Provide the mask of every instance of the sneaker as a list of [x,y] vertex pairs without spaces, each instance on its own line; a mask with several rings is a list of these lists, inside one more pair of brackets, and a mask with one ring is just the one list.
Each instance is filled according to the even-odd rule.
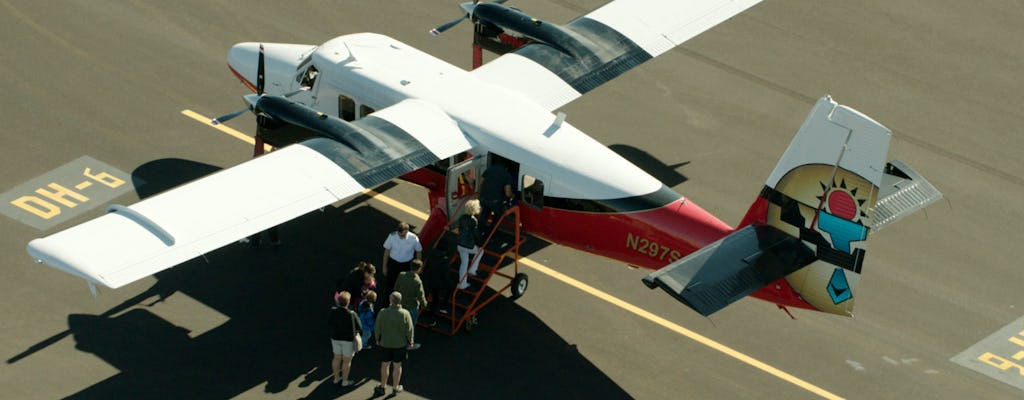
[[458,289],[463,290],[468,289],[470,286],[470,284],[466,282],[461,283],[463,284],[458,285]]
[[379,385],[374,388],[374,395],[380,396],[385,394],[385,388],[383,385]]
[[350,380],[346,380],[341,383],[342,388],[343,387],[348,387],[353,385],[354,383],[354,381]]
[[416,350],[420,348],[422,344],[418,343],[413,343],[407,346],[407,350]]
[[332,379],[332,383],[335,384],[339,384],[341,381],[340,375],[339,377],[335,377]]
[[394,394],[397,394],[403,391],[404,391],[404,389],[402,385],[399,385],[394,387]]

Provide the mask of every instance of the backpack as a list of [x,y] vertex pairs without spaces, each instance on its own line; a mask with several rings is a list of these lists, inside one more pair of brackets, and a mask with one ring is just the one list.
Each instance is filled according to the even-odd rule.
[[357,314],[362,325],[364,332],[371,332],[371,338],[376,319],[373,304],[366,300],[362,300],[357,307]]

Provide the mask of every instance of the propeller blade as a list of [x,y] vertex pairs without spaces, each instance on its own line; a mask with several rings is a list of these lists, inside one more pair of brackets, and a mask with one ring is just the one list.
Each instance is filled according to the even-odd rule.
[[257,95],[262,95],[264,92],[265,77],[264,60],[264,47],[260,43],[258,60],[257,81]]
[[217,125],[223,123],[232,119],[250,110],[251,109],[247,107],[247,108],[234,112],[215,118],[210,121],[211,125]]
[[435,28],[430,30],[430,33],[435,36],[437,36],[451,28],[460,23],[468,17],[466,16],[462,16],[458,18],[441,25]]

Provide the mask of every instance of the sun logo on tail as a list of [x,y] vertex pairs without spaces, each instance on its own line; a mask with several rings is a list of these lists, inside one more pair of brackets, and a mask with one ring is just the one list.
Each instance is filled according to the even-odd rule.
[[841,218],[851,221],[858,222],[869,217],[863,210],[863,205],[869,200],[865,198],[858,198],[857,195],[859,188],[848,188],[845,179],[841,179],[838,185],[833,179],[831,186],[819,181],[823,194],[816,199],[824,203],[826,212]]

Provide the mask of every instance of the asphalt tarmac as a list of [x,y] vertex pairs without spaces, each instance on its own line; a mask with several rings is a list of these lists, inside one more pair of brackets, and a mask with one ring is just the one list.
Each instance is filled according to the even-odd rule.
[[[947,199],[872,236],[854,319],[794,310],[795,321],[769,303],[747,298],[706,319],[639,282],[645,272],[557,246],[533,246],[529,291],[515,302],[500,298],[481,315],[478,329],[452,338],[420,331],[422,346],[406,363],[404,398],[642,398],[739,399],[854,398],[1007,399],[1024,397],[1016,334],[990,335],[1022,318],[1024,269],[1015,254],[1022,236],[1024,120],[1024,6],[1018,1],[767,1],[564,107],[569,122],[638,162],[685,196],[732,224],[738,223],[815,100],[825,93],[889,126],[895,134],[889,157],[906,161],[944,192]],[[102,214],[102,204],[125,204],[250,158],[250,145],[180,114],[187,109],[211,117],[239,109],[246,90],[225,67],[229,46],[244,41],[319,43],[346,33],[372,31],[387,34],[455,64],[469,67],[470,25],[464,24],[435,39],[426,30],[459,15],[454,2],[89,1],[43,2],[0,0],[0,107],[3,111],[0,192],[9,191],[86,155],[131,175],[135,190],[87,210],[57,226],[42,230],[10,217],[0,217],[0,322],[0,398],[369,398],[379,376],[376,355],[358,354],[352,374],[362,383],[350,391],[331,386],[324,306],[334,280],[357,260],[379,261],[381,241],[397,219],[422,224],[418,216],[366,195],[283,224],[279,249],[231,245],[118,290],[104,290],[94,299],[83,281],[32,261],[25,251],[26,242]],[[603,0],[515,1],[525,12],[562,23],[599,6]],[[389,183],[377,191],[422,213],[427,208],[423,190],[404,183]],[[246,115],[228,124],[251,134],[254,120]],[[978,351],[965,353],[968,364],[952,360],[973,345]]]

